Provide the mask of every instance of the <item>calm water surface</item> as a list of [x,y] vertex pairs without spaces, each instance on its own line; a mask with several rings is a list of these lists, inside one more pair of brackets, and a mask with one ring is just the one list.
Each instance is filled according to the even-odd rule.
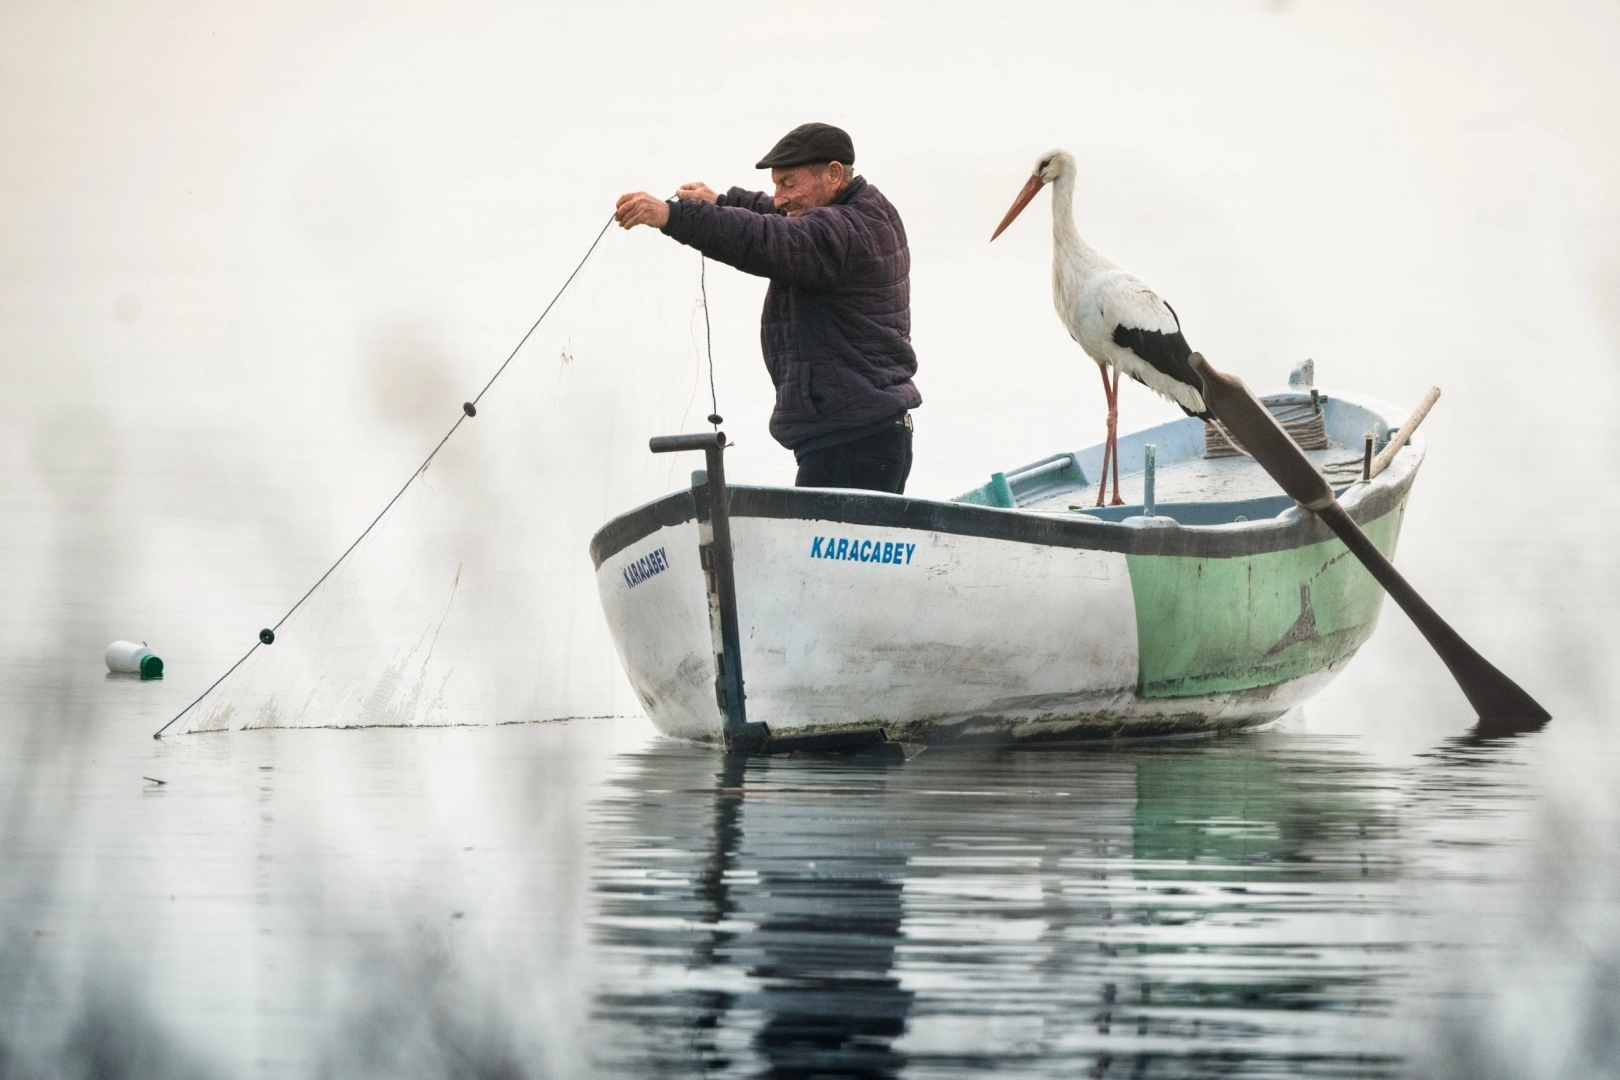
[[[88,761],[46,740],[5,759],[18,801],[0,859],[6,1076],[974,1076],[1302,1076],[1483,1075],[1502,972],[1579,1004],[1560,1060],[1581,1062],[1579,1030],[1612,1012],[1612,997],[1591,991],[1591,957],[1569,941],[1594,930],[1575,866],[1603,848],[1583,822],[1549,870],[1536,856],[1561,842],[1545,818],[1549,774],[1595,767],[1555,732],[1485,745],[1448,737],[1415,754],[1378,754],[1364,737],[1320,733],[1297,715],[1268,730],[1220,739],[1065,751],[928,751],[901,766],[814,757],[740,761],[655,736],[639,718],[471,729],[246,732],[152,743],[144,730],[95,729]],[[144,687],[111,680],[89,690],[135,705]]]
[[1028,1075],[1398,1075],[1401,1017],[1422,1003],[1424,970],[1443,943],[1425,923],[1442,915],[1422,894],[1452,874],[1482,884],[1471,856],[1480,839],[1447,824],[1521,799],[1515,747],[1446,746],[1410,768],[1379,768],[1346,739],[1271,731],[1219,742],[1056,753],[930,753],[898,769],[829,761],[726,762],[666,745],[642,752],[599,809],[598,938],[618,978],[598,996],[597,1021],[616,1032],[603,1056],[625,1070],[650,1063],[746,1075],[968,1076],[989,1068]]

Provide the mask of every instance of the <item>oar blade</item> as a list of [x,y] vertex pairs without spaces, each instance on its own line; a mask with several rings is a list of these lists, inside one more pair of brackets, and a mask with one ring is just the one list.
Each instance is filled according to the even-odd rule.
[[1524,690],[1474,649],[1426,602],[1353,521],[1336,500],[1316,513],[1358,558],[1420,630],[1452,674],[1478,716],[1482,733],[1487,727],[1496,735],[1540,729],[1551,715]]

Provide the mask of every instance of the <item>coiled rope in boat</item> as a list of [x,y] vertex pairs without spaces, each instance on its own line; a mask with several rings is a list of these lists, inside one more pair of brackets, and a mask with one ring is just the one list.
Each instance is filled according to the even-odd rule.
[[[1320,399],[1313,391],[1311,401],[1270,404],[1268,408],[1279,423],[1302,450],[1324,450],[1329,446]],[[1249,455],[1220,422],[1212,419],[1205,422],[1205,459],[1211,459]]]

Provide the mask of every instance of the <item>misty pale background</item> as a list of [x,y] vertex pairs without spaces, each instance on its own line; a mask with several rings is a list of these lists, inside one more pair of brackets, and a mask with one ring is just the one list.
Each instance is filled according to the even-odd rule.
[[[1081,235],[1171,300],[1194,347],[1261,389],[1312,357],[1321,383],[1412,404],[1431,383],[1444,389],[1400,543],[1400,566],[1442,613],[1554,712],[1553,726],[1513,750],[1520,801],[1481,817],[1429,894],[1490,879],[1491,915],[1465,904],[1437,923],[1502,945],[1462,957],[1436,931],[1415,969],[1441,990],[1378,1030],[1395,1053],[1422,1056],[1460,1030],[1509,1075],[1596,1075],[1585,1043],[1620,1011],[1612,904],[1620,897],[1615,770],[1616,402],[1620,396],[1620,6],[1612,0],[1524,3],[1173,2],[976,6],[833,3],[702,10],[660,5],[18,3],[0,9],[0,776],[2,1075],[74,1045],[76,1016],[136,1037],[167,1073],[315,1060],[358,1071],[385,982],[439,986],[502,1032],[531,1072],[569,1075],[592,1039],[591,989],[604,967],[590,930],[603,788],[662,745],[639,714],[601,626],[584,539],[606,518],[682,483],[689,463],[648,457],[645,437],[698,427],[707,408],[695,255],[646,230],[605,236],[591,287],[558,312],[481,407],[522,452],[492,438],[435,481],[471,520],[536,520],[532,592],[515,591],[487,628],[536,627],[501,670],[529,693],[521,719],[621,716],[538,728],[414,733],[290,732],[146,738],[272,624],[374,515],[522,335],[627,190],[767,183],[750,166],[787,127],[815,118],[850,130],[862,172],[901,209],[910,236],[920,408],[910,492],[948,498],[1006,467],[1102,439],[1098,377],[1051,312],[1047,197],[992,246],[986,240],[1042,150],[1064,145],[1078,157]],[[1372,642],[1292,726],[1407,776],[1472,717],[1415,630],[1391,607]],[[756,343],[763,282],[709,265],[717,388],[737,483],[791,483],[793,461],[764,431],[772,396]],[[450,853],[505,847],[483,902],[528,927],[518,942],[499,918],[454,946],[419,947],[419,911],[454,907],[477,874]],[[100,650],[118,637],[149,640],[170,665],[160,684],[106,680]],[[1176,410],[1134,385],[1122,397],[1126,431],[1170,418]],[[590,349],[591,327],[643,318],[645,349]],[[255,921],[247,901],[279,858],[277,925]],[[298,943],[270,974],[261,952],[276,935]],[[162,798],[141,776],[188,779]]]

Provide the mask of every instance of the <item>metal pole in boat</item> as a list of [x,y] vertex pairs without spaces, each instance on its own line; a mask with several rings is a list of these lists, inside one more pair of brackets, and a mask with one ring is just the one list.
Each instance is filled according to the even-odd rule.
[[706,577],[717,671],[716,686],[717,702],[725,718],[724,737],[727,751],[746,752],[760,749],[769,737],[769,729],[764,723],[749,723],[746,718],[732,546],[729,525],[729,499],[722,460],[726,441],[723,431],[698,434],[652,437],[648,448],[654,453],[704,450],[707,470],[702,487],[694,486],[700,532],[700,561]]
[[1144,455],[1144,479],[1143,514],[1149,517],[1156,516],[1156,444],[1145,444],[1143,449]]

